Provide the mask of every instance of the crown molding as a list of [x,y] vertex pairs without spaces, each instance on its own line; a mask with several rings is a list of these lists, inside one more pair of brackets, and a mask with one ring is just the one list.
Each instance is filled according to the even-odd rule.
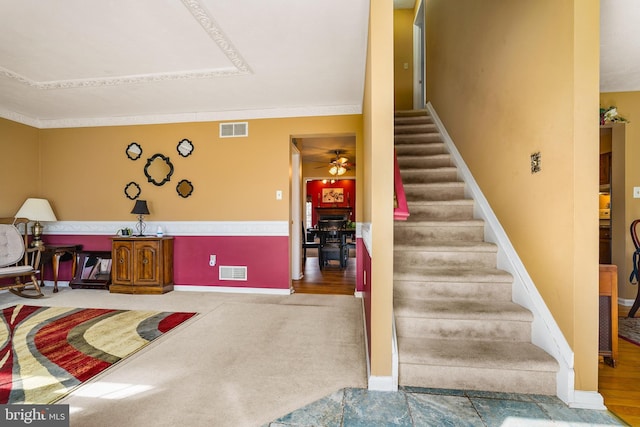
[[211,122],[237,120],[325,116],[354,115],[362,114],[362,104],[356,105],[315,106],[284,108],[204,112],[134,116],[87,118],[57,119],[36,119],[5,110],[0,110],[0,117],[40,129],[70,128],[89,127],[120,126],[154,124],[197,122]]

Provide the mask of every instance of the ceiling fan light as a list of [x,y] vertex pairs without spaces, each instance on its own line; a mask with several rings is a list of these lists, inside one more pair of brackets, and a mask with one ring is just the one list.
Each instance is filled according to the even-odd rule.
[[345,168],[342,166],[338,166],[337,169],[337,175],[342,175],[346,172],[346,168]]
[[342,164],[346,163],[348,162],[348,158],[342,157],[341,157],[337,159],[337,163]]
[[333,175],[339,174],[339,170],[338,166],[334,165],[329,168],[329,172],[332,176]]

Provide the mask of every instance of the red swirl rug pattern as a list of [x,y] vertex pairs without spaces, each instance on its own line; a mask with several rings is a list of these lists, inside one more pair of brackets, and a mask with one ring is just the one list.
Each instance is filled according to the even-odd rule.
[[140,350],[151,342],[197,314],[195,313],[56,307],[17,305],[2,310],[0,316],[0,404],[15,403],[48,404],[59,400],[75,388],[121,360]]

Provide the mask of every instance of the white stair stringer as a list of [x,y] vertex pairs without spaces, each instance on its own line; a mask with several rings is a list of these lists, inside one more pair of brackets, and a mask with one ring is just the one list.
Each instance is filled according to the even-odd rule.
[[479,215],[478,199],[469,188],[468,171],[430,105],[429,110],[396,112],[395,140],[397,157],[411,215],[406,221],[396,221],[394,235],[394,313],[398,347],[399,385],[408,386],[545,394],[567,395],[565,385],[569,376],[573,388],[573,370],[562,372],[563,359],[536,342],[537,313],[530,309],[531,304],[522,304],[516,298],[514,282],[519,272],[502,268],[504,251],[494,240],[489,238],[487,215]]

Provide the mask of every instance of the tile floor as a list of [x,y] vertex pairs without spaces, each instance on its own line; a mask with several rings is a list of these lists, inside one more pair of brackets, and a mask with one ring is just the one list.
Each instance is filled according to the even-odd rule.
[[396,392],[378,392],[352,388],[343,389],[273,421],[263,427],[318,426],[324,427],[421,426],[480,426],[484,427],[541,426],[596,426],[627,425],[610,412],[569,408],[560,400],[553,396],[527,395],[470,391],[414,388],[405,387]]

